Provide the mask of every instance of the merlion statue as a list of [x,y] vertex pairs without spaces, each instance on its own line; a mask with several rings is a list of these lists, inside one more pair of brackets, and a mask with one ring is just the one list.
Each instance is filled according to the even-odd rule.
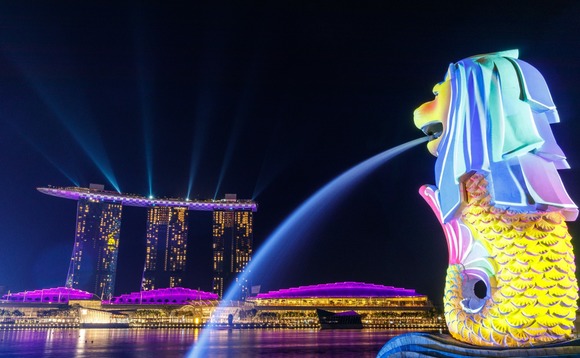
[[448,245],[449,259],[444,295],[444,314],[450,333],[455,339],[478,346],[503,347],[529,347],[570,339],[576,318],[578,291],[573,250],[566,222],[577,219],[577,207],[568,195],[558,174],[559,169],[569,168],[564,154],[554,139],[550,126],[560,120],[544,78],[537,69],[519,59],[517,49],[469,57],[450,65],[443,81],[434,86],[435,99],[420,106],[414,113],[414,124],[431,137],[427,147],[437,157],[435,166],[436,186],[422,185],[420,192],[435,213],[443,228]]

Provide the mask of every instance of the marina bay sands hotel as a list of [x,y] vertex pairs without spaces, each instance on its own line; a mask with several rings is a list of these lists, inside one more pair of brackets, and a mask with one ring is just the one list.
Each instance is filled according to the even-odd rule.
[[[235,194],[226,194],[225,199],[209,200],[156,199],[104,190],[104,185],[92,184],[88,188],[74,187],[50,187],[36,188],[42,193],[53,196],[77,201],[77,211],[74,246],[66,281],[66,287],[79,289],[94,293],[103,300],[112,298],[114,291],[122,212],[122,206],[147,207],[146,240],[146,249],[143,276],[141,286],[141,291],[182,286],[187,254],[188,211],[212,211],[213,221],[213,292],[222,297],[225,290],[251,259],[253,242],[253,213],[257,211],[257,204],[250,200],[238,200]],[[248,287],[247,283],[239,283],[243,295],[247,293]]]

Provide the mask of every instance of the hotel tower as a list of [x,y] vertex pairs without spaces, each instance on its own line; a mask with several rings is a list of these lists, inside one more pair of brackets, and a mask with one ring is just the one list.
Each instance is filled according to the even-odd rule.
[[[77,211],[75,240],[66,282],[66,287],[78,289],[94,293],[102,299],[110,299],[114,293],[115,280],[120,232],[122,208],[122,204],[95,198],[82,198],[77,201]],[[92,184],[91,189],[102,189],[102,187]]]
[[[237,200],[235,194],[226,194],[226,198],[218,200],[158,199],[104,190],[104,186],[99,184],[91,184],[89,188],[73,187],[41,187],[36,190],[48,195],[77,201],[77,213],[74,245],[65,287],[84,290],[95,294],[103,300],[109,300],[114,294],[115,280],[121,223],[122,206],[127,206],[147,208],[146,251],[141,287],[143,291],[182,286],[186,267],[188,224],[188,211],[213,211],[213,291],[222,296],[225,290],[249,262],[252,252],[252,226],[253,212],[257,211],[257,204],[251,200]],[[247,282],[236,282],[241,289],[242,297],[247,296],[248,286]]]
[[[242,282],[238,281],[237,275],[243,271],[251,259],[253,246],[253,215],[252,211],[230,211],[216,210],[213,214],[213,292],[223,297],[225,289],[235,282],[237,289],[238,298],[244,298],[248,296],[249,286],[249,282]],[[227,194],[225,200],[235,202],[237,197],[233,194]]]
[[160,288],[164,288],[181,287],[186,266],[187,242],[187,219],[188,213],[187,208],[166,206],[164,207],[155,206],[148,209],[146,239],[146,249],[145,264],[141,289],[144,291]]

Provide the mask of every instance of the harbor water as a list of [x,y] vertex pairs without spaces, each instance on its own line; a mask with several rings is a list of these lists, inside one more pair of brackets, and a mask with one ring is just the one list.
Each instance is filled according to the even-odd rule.
[[[154,329],[56,329],[16,330],[0,330],[0,357],[149,357],[154,358],[177,357],[186,357],[200,335],[201,330],[192,328]],[[207,356],[212,358],[227,357],[334,357],[375,357],[381,348],[388,340],[404,331],[369,329],[351,329],[330,330],[308,329],[211,329],[206,332],[207,336]]]

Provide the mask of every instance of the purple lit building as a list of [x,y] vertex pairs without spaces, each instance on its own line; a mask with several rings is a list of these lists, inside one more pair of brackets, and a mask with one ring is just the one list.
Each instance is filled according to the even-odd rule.
[[72,200],[89,199],[108,201],[121,203],[123,206],[142,207],[162,206],[179,207],[185,207],[189,210],[194,211],[214,211],[218,210],[229,211],[245,211],[256,212],[258,207],[255,201],[247,200],[242,200],[238,199],[230,200],[223,199],[219,200],[195,200],[175,198],[169,198],[155,199],[133,194],[125,194],[104,190],[103,186],[92,184],[89,188],[75,187],[41,187],[36,189],[44,194]]
[[9,302],[34,303],[49,303],[68,304],[70,300],[91,300],[94,296],[92,293],[72,288],[64,287],[58,287],[56,288],[43,289],[6,294],[2,296],[2,300]]
[[[214,210],[213,215],[213,291],[223,298],[225,289],[234,283],[238,290],[235,299],[244,299],[248,294],[250,285],[247,281],[241,282],[238,281],[238,274],[242,272],[251,259],[253,248],[253,216],[251,211],[236,211],[231,210]],[[225,201],[235,203],[236,199],[235,194],[227,194]]]
[[217,294],[191,289],[179,287],[173,288],[166,288],[147,291],[135,292],[118,296],[113,298],[108,302],[103,302],[107,304],[120,305],[184,305],[202,301],[218,301],[218,296]]
[[392,286],[388,286],[357,282],[339,282],[306,286],[302,286],[257,294],[255,300],[290,299],[306,299],[317,298],[321,299],[330,298],[344,298],[348,299],[367,298],[374,298],[378,299],[389,298],[403,298],[407,297],[414,298],[423,298],[427,296],[417,294],[414,289],[397,288]]
[[[188,211],[213,211],[213,225],[214,263],[213,290],[221,296],[224,288],[238,272],[241,272],[250,259],[252,251],[252,214],[257,211],[257,204],[250,200],[238,200],[233,193],[221,200],[196,200],[169,198],[159,199],[104,190],[104,185],[91,184],[89,188],[71,187],[54,187],[36,188],[44,194],[78,201],[74,246],[65,287],[80,289],[92,292],[105,301],[113,298],[117,263],[117,254],[120,236],[122,206],[148,207],[145,266],[141,286],[142,290],[149,290],[166,287],[177,287],[182,285],[187,253],[187,221]],[[215,234],[219,227],[223,228],[220,234]],[[244,290],[247,291],[248,284],[243,284]]]
[[[75,241],[66,281],[66,287],[84,290],[94,293],[102,299],[111,298],[114,292],[121,223],[122,207],[121,203],[102,199],[88,198],[79,198],[77,205],[77,214],[75,236]],[[102,190],[102,186],[91,185],[93,189]]]
[[180,207],[155,206],[148,209],[147,221],[145,267],[144,268],[141,290],[146,291],[158,288],[170,288],[182,286],[183,278],[186,266],[187,246],[187,218],[188,212],[186,207]]
[[335,313],[346,312],[354,312],[362,317],[363,327],[403,328],[407,327],[438,328],[444,323],[435,315],[434,307],[425,295],[418,294],[415,290],[360,282],[338,282],[283,289],[259,294],[253,297],[248,298],[246,302],[253,304],[261,320],[271,320],[287,326],[309,326],[318,324],[317,309]]

